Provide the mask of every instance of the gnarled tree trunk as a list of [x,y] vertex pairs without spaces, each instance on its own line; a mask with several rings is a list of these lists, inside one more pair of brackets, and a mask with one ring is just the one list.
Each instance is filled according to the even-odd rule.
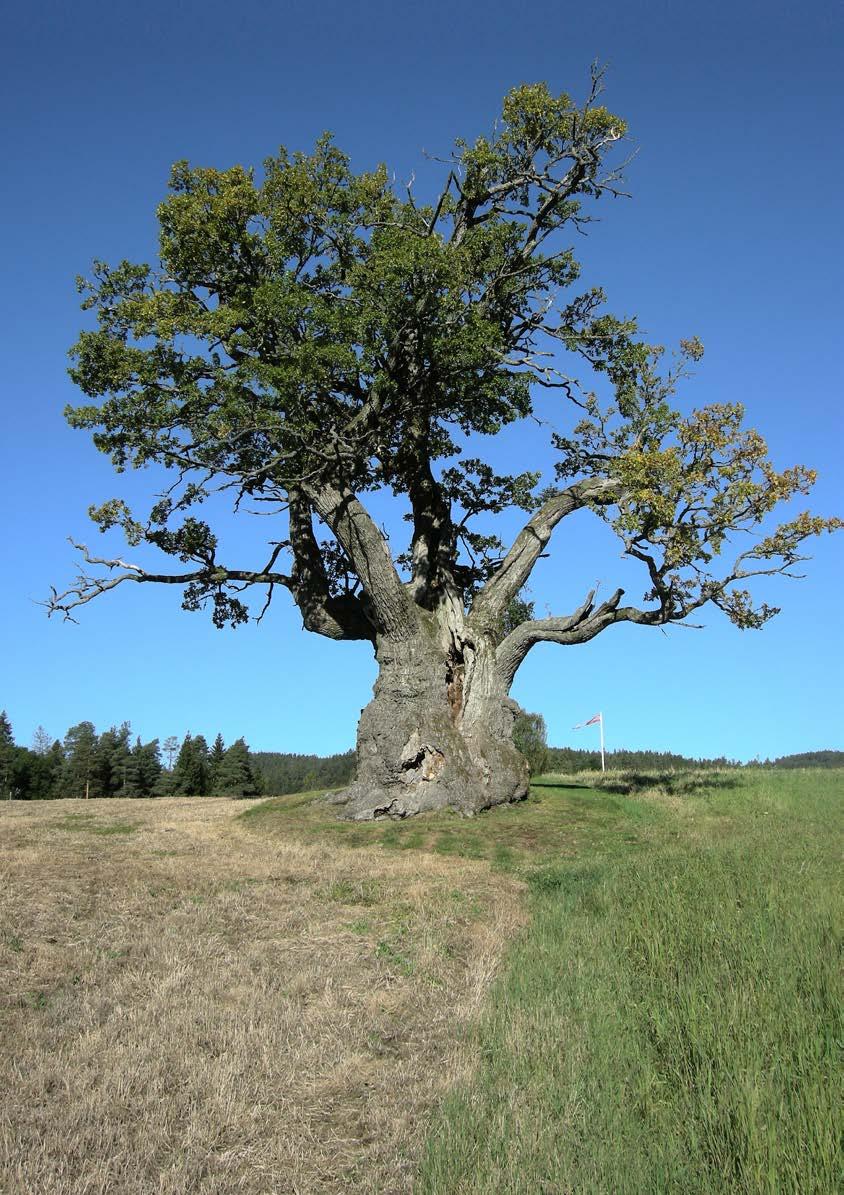
[[[557,522],[572,510],[603,493],[603,484],[573,487],[547,501],[519,535],[493,578],[484,586],[467,612],[464,593],[456,581],[453,529],[447,507],[437,504],[435,483],[428,474],[428,483],[411,492],[415,511],[413,580],[405,585],[398,577],[385,539],[352,492],[325,487],[308,495],[313,507],[341,543],[362,583],[358,622],[325,597],[325,585],[300,534],[297,558],[304,589],[323,589],[318,629],[339,637],[366,637],[373,642],[380,670],[372,702],[363,710],[358,730],[356,780],[333,799],[349,818],[367,820],[381,816],[402,817],[445,807],[470,815],[495,805],[525,799],[529,786],[529,768],[512,741],[517,706],[507,695],[519,665],[535,642],[550,638],[560,642],[578,642],[591,637],[616,610],[620,592],[596,610],[591,595],[569,618],[529,621],[504,633],[505,610],[525,581]],[[317,616],[307,607],[306,624]]]
[[513,745],[512,732],[518,706],[510,699],[495,664],[494,645],[464,633],[444,649],[433,625],[422,625],[418,634],[406,638],[378,637],[375,649],[380,668],[372,702],[363,710],[358,729],[356,779],[350,787],[332,798],[349,818],[367,820],[382,816],[401,817],[445,807],[470,815],[496,804],[520,800],[527,796],[529,775],[526,761]]

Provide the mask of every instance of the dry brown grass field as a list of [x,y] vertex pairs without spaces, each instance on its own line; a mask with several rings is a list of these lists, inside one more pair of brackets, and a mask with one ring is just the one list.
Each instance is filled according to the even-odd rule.
[[0,1189],[4,1195],[210,1195],[408,1191],[433,1106],[470,1067],[462,1033],[478,1011],[503,952],[521,921],[518,882],[467,859],[263,838],[237,820],[247,801],[172,799],[14,803],[0,807]]

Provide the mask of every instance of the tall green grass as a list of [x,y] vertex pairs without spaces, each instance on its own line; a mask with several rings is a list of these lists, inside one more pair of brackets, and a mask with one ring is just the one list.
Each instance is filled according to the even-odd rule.
[[[473,1082],[447,1099],[431,1132],[416,1190],[421,1195],[590,1192],[831,1192],[842,1189],[840,1143],[844,1033],[840,983],[842,900],[840,883],[842,775],[820,772],[780,774],[759,770],[696,790],[616,782],[627,791],[613,834],[582,835],[583,849],[555,860],[545,851],[530,875],[532,919],[513,951],[473,1042],[478,1064]],[[548,815],[571,796],[569,789],[539,788]],[[606,831],[606,793],[594,793],[595,817]]]

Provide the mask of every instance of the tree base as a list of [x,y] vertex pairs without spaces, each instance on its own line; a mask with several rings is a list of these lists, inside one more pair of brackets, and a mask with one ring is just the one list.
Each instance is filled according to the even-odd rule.
[[449,766],[445,756],[434,744],[422,744],[392,782],[362,778],[357,779],[347,788],[326,798],[329,803],[338,807],[339,816],[347,820],[366,821],[382,818],[399,819],[430,811],[449,809],[469,817],[496,805],[516,803],[527,798],[529,791],[529,772],[526,762],[510,744],[497,745],[485,758],[481,767],[466,767],[463,760]]
[[435,642],[422,638],[405,642],[379,641],[378,656],[381,668],[372,700],[362,713],[358,728],[356,778],[348,788],[330,798],[345,819],[365,821],[381,818],[403,818],[430,811],[448,809],[469,817],[492,806],[520,801],[529,794],[529,769],[526,761],[514,746],[512,734],[518,708],[495,679],[491,653],[483,670],[475,659],[471,685],[466,681],[463,664],[439,650]]

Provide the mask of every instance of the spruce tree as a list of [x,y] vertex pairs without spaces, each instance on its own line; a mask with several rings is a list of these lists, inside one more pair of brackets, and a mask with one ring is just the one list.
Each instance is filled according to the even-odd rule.
[[135,758],[139,788],[139,795],[147,797],[152,796],[162,772],[162,768],[159,753],[159,743],[157,739],[142,745],[139,739],[133,752]]
[[128,752],[128,756],[123,766],[123,783],[120,795],[129,798],[141,797],[145,795],[139,767],[140,753],[143,747],[139,736],[136,741]]
[[200,796],[209,796],[209,751],[206,739],[201,735],[196,735],[193,740],[193,747],[197,780],[195,795]]
[[58,781],[64,761],[64,755],[60,743],[55,742],[45,751],[38,752],[16,747],[16,758],[13,785],[16,799],[44,800],[52,799],[60,795],[57,789]]
[[52,744],[50,737],[42,725],[39,724],[33,735],[32,750],[34,754],[43,757],[47,756],[51,748]]
[[220,785],[221,772],[226,752],[223,736],[219,732],[216,737],[209,756],[209,792],[212,796],[222,792]]
[[125,722],[118,727],[112,726],[99,737],[94,754],[94,771],[99,795],[107,797],[119,797],[131,795],[129,791],[130,745],[131,730],[129,724]]
[[219,790],[222,794],[237,797],[246,797],[258,795],[261,790],[260,782],[251,760],[249,750],[242,737],[233,743],[225,753],[219,775]]
[[31,799],[37,788],[38,781],[37,766],[40,761],[38,757],[24,747],[12,746],[8,751],[4,767],[6,794],[9,799],[25,800]]
[[208,795],[208,748],[204,737],[200,735],[193,737],[189,732],[183,742],[173,773],[174,784],[173,791],[175,795],[196,796]]
[[55,740],[45,758],[46,769],[44,775],[43,791],[38,794],[41,799],[52,799],[61,797],[60,782],[65,762],[65,754],[60,740]]
[[162,768],[155,782],[151,791],[150,796],[157,798],[162,797],[169,797],[174,795],[176,782],[174,772]]

